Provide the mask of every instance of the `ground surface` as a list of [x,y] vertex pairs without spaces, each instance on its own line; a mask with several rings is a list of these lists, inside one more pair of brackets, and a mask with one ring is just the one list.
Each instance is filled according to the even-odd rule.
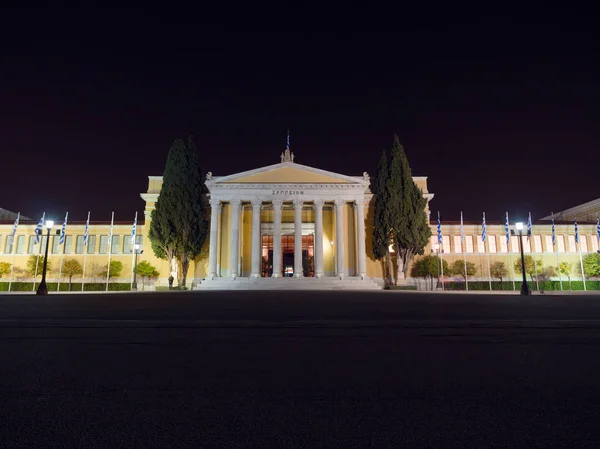
[[455,447],[474,448],[600,447],[600,297],[452,295],[393,292],[296,292],[176,292],[151,294],[0,296],[0,447],[122,448],[229,447],[266,448],[381,448],[388,447],[433,448]]

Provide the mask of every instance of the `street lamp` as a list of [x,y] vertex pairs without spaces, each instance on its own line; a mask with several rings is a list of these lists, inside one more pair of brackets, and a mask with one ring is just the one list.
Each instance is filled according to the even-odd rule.
[[527,283],[526,274],[524,255],[523,241],[522,237],[523,223],[518,221],[516,224],[516,228],[519,234],[519,238],[521,257],[521,262],[522,274],[523,278],[522,285],[520,292],[521,295],[531,295],[531,291]]
[[132,292],[133,291],[137,290],[137,275],[136,271],[137,263],[137,258],[138,254],[142,254],[143,250],[140,251],[140,244],[135,244],[134,247],[134,256],[133,277],[133,282],[131,288]]
[[54,223],[52,220],[46,220],[45,225],[47,229],[47,237],[42,275],[42,279],[36,293],[38,295],[48,295],[48,291],[46,283],[46,276],[48,253],[48,249],[50,241],[50,233]]

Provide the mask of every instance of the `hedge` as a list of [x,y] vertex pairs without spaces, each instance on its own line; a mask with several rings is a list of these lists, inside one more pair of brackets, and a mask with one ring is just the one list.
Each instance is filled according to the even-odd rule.
[[[11,291],[25,291],[34,292],[34,284],[31,282],[13,282],[11,286]],[[108,291],[130,291],[131,283],[108,283]],[[106,291],[106,283],[84,283],[84,291]],[[81,292],[82,283],[71,283],[71,291],[76,292]],[[57,291],[58,283],[53,282],[46,284],[49,291]],[[0,282],[0,291],[8,292],[9,282]],[[69,283],[60,283],[60,291],[69,291]],[[35,289],[39,287],[39,282],[35,282]]]
[[[539,282],[540,290],[549,291],[561,291],[560,282],[555,280]],[[583,291],[583,281],[573,281],[569,284],[568,280],[563,280],[562,285],[564,291]],[[469,290],[480,291],[489,290],[489,281],[470,281],[468,284]],[[512,281],[506,281],[502,282],[496,281],[492,281],[492,291],[509,290],[513,290],[513,285]],[[465,282],[453,282],[444,282],[444,289],[449,290],[466,290],[465,286]],[[586,289],[590,291],[600,290],[600,281],[596,280],[586,280]],[[537,286],[535,281],[528,280],[529,289],[533,291],[537,290]],[[520,290],[522,281],[515,281],[515,287],[516,291]]]
[[[169,287],[165,286],[159,286],[155,287],[156,292],[157,291],[168,291],[169,289]],[[178,290],[182,291],[183,290],[187,290],[187,287],[183,286],[184,287],[178,286],[173,286],[171,290]]]

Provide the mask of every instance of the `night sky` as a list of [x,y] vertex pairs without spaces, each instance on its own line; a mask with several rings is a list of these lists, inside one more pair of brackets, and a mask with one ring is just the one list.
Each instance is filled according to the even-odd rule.
[[196,15],[179,12],[177,26],[172,24],[174,17],[162,11],[132,14],[115,24],[108,12],[75,19],[53,12],[26,13],[14,9],[3,14],[0,84],[0,144],[2,149],[1,206],[37,219],[44,210],[59,221],[67,209],[72,220],[84,220],[89,209],[94,220],[109,219],[113,209],[117,220],[130,220],[144,205],[138,194],[147,189],[147,175],[161,175],[171,142],[195,134],[204,172],[225,175],[276,163],[285,147],[286,129],[291,129],[291,146],[298,163],[351,175],[371,174],[372,180],[382,150],[390,150],[395,133],[404,144],[414,175],[429,176],[429,190],[436,194],[430,208],[447,220],[457,220],[462,209],[466,220],[478,220],[485,210],[489,221],[502,221],[505,209],[518,218],[531,211],[534,219],[600,197],[598,170],[600,142],[600,64],[593,15],[564,10],[536,10],[526,17],[461,15],[441,17],[415,16],[373,27],[390,32],[303,32],[283,29],[272,33],[234,31],[234,25],[209,30],[193,22]]

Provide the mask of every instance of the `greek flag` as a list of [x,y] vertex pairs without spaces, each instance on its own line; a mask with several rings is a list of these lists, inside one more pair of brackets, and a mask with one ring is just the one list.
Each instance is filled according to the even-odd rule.
[[599,241],[600,239],[600,219],[598,213],[597,215],[597,237]]
[[42,217],[38,223],[35,229],[36,238],[34,244],[36,245],[39,243],[41,236],[43,232],[43,228],[45,217],[45,212],[44,212]]
[[555,247],[556,243],[555,227],[553,213],[551,213],[552,217],[552,229],[551,227],[552,235],[552,240],[553,248]]
[[10,236],[14,241],[14,239],[17,229],[19,223],[20,215],[20,211],[17,215],[16,219],[14,223],[12,232]]
[[90,212],[88,212],[88,215],[86,223],[85,228],[83,239],[83,245],[87,247],[89,232],[89,226]]
[[461,241],[464,245],[464,230],[463,217],[463,213],[461,210],[461,216],[460,229],[460,233]]
[[61,245],[64,243],[65,239],[66,229],[68,216],[68,212],[67,212],[62,226],[61,233],[59,241],[59,245]]
[[131,237],[131,249],[134,250],[135,248],[136,233],[137,219],[137,213],[136,211],[132,228]]
[[443,240],[441,228],[440,215],[439,210],[438,212],[438,216],[437,233],[438,243],[441,245],[443,245]]
[[529,241],[532,234],[532,226],[531,217],[531,213],[529,213],[527,227],[527,235],[528,241]]
[[579,238],[578,227],[576,218],[574,219],[575,237],[575,242],[578,243],[579,243]]
[[482,230],[482,234],[481,236],[482,242],[485,242],[487,237],[486,230],[485,212],[483,213]]
[[506,243],[508,247],[510,240],[509,223],[509,219],[508,212],[506,212],[505,227],[505,229]]
[[289,150],[290,150],[290,133],[288,128],[287,132],[287,136],[286,149]]

